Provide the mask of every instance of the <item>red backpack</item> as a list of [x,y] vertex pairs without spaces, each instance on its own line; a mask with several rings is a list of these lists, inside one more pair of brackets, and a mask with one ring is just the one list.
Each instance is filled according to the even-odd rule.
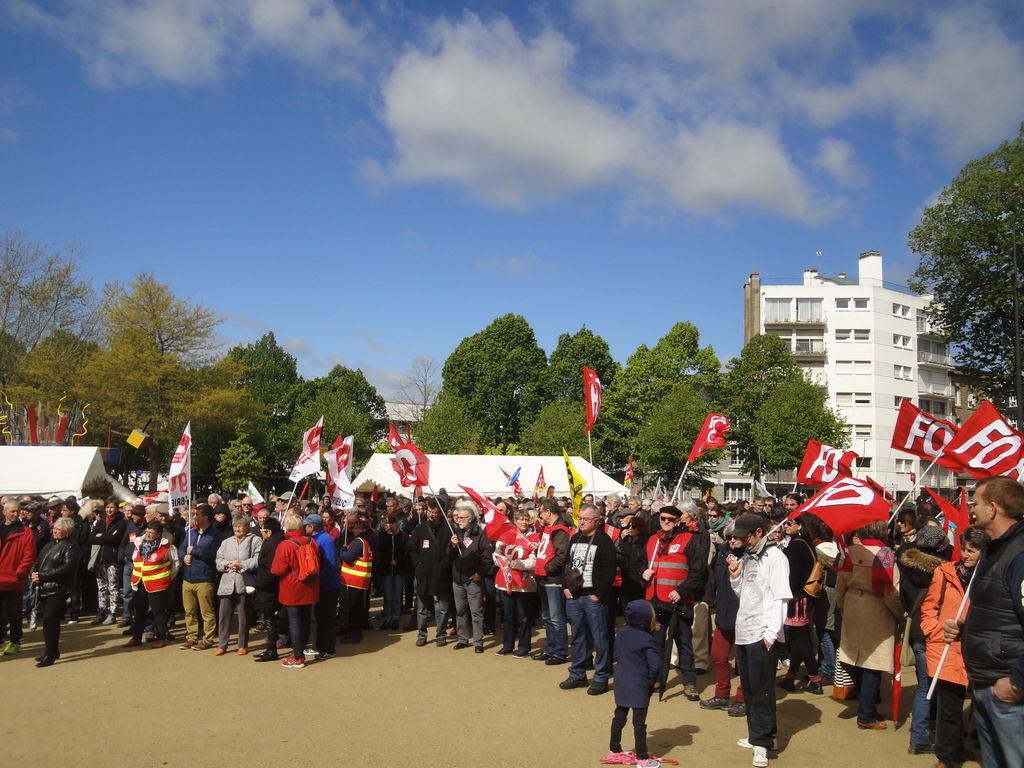
[[305,543],[300,543],[294,540],[290,540],[298,546],[297,558],[298,566],[296,575],[299,580],[305,582],[315,577],[319,576],[320,565],[318,549],[312,538],[307,537]]

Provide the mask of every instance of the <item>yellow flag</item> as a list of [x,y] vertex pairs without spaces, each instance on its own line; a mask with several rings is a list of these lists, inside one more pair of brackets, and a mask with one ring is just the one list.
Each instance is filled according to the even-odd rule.
[[569,487],[573,505],[573,518],[574,524],[578,525],[578,517],[583,496],[582,491],[586,484],[585,480],[578,473],[573,466],[564,448],[563,449],[563,456],[565,461]]

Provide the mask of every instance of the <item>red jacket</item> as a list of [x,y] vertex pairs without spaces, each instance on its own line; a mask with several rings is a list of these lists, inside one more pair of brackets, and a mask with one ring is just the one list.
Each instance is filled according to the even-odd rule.
[[20,591],[25,589],[26,580],[36,556],[36,547],[34,533],[22,524],[20,530],[12,531],[0,546],[0,591]]
[[[313,604],[317,603],[319,598],[319,577],[312,577],[303,583],[297,578],[299,545],[304,543],[308,538],[303,531],[293,531],[285,533],[285,539],[277,547],[271,569],[272,574],[279,577],[279,602],[284,606],[293,606]],[[314,548],[317,542],[313,541]]]

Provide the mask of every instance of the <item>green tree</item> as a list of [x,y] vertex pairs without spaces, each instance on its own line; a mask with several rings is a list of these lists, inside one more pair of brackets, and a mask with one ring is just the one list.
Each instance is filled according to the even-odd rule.
[[[711,409],[705,397],[697,387],[688,383],[678,383],[652,407],[649,419],[639,430],[635,443],[635,470],[639,472],[662,477],[670,494],[685,465],[690,452]],[[706,452],[688,468],[682,487],[686,488],[699,487],[707,484],[707,479],[722,454],[722,449]]]
[[[86,395],[93,402],[94,431],[107,424],[120,433],[145,427],[152,437],[148,452],[151,491],[156,489],[157,479],[178,441],[182,427],[190,419],[199,429],[232,429],[244,412],[241,390],[231,381],[239,374],[235,367],[213,358],[217,343],[214,332],[221,318],[207,308],[176,296],[149,273],[140,273],[126,290],[116,286],[110,288],[101,349],[87,362]],[[204,461],[194,450],[193,462]]]
[[[940,195],[937,203],[925,210],[920,224],[909,233],[909,247],[922,258],[910,282],[911,289],[936,296],[929,313],[953,346],[960,367],[982,380],[984,388],[1003,404],[1014,393],[1012,275],[1000,269],[1015,240],[1024,246],[1024,123],[1017,137],[1000,145],[994,152],[968,163]],[[1018,259],[1023,269],[1024,259]]]
[[680,321],[652,349],[642,344],[605,391],[603,407],[595,426],[595,462],[608,471],[617,471],[624,467],[630,453],[636,453],[636,442],[640,429],[650,422],[653,409],[677,385],[686,383],[693,387],[707,400],[712,400],[719,388],[720,363],[711,346],[701,348],[698,328],[689,323]]
[[602,338],[583,326],[579,331],[572,335],[564,333],[560,335],[555,349],[550,356],[548,389],[547,394],[550,399],[557,400],[562,399],[583,402],[584,395],[582,367],[586,366],[596,371],[604,388],[609,387],[620,369],[619,364],[612,358],[608,343]]
[[480,445],[481,425],[473,419],[465,402],[449,392],[443,390],[423,413],[422,421],[414,426],[414,439],[417,445],[424,453],[435,454],[479,454]]
[[481,424],[483,446],[500,445],[517,442],[523,429],[538,413],[544,401],[547,361],[545,353],[539,347],[533,330],[522,316],[507,314],[494,320],[487,328],[463,340],[447,359],[442,370],[443,389],[465,401],[472,418]]
[[586,421],[585,406],[581,399],[567,399],[546,403],[534,421],[524,429],[519,445],[520,450],[526,455],[559,456],[564,448],[569,455],[588,456],[588,441],[584,431]]
[[83,345],[97,341],[97,322],[102,313],[90,283],[79,276],[79,265],[83,252],[72,244],[65,254],[27,241],[23,232],[8,231],[0,240],[0,388],[6,389],[16,375],[25,356],[50,335],[63,332],[65,341],[76,339]]
[[827,405],[827,393],[804,378],[782,382],[771,393],[758,413],[753,429],[753,438],[760,451],[760,456],[765,473],[798,467],[803,458],[808,440],[812,439],[840,448],[849,447],[849,437],[846,424],[840,416]]
[[254,447],[248,442],[247,435],[241,434],[231,442],[221,454],[217,469],[217,478],[225,490],[230,494],[246,488],[248,481],[259,481],[262,477],[264,470],[264,463]]

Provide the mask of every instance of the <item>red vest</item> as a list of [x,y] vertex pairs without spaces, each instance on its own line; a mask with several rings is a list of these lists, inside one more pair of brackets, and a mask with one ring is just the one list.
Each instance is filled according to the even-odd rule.
[[[670,542],[664,555],[657,555],[661,540],[658,535],[651,536],[647,545],[647,558],[654,575],[647,587],[645,598],[648,600],[655,599],[665,603],[671,603],[669,594],[686,579],[689,569],[685,549],[693,534],[684,531],[677,534]],[[693,595],[681,599],[685,603],[694,603]]]
[[560,530],[565,532],[568,536],[570,532],[568,528],[563,525],[558,524],[545,527],[541,535],[540,542],[537,552],[537,559],[535,569],[535,575],[542,576],[547,576],[546,568],[547,564],[555,556],[555,551],[551,540],[554,532]]
[[[532,551],[528,545],[531,542],[537,542],[541,534],[533,533],[528,534],[517,534],[515,542],[511,545],[502,545],[502,551],[497,553],[511,560],[526,560]],[[533,579],[533,572],[519,570],[511,569],[511,589],[521,589],[529,586]],[[504,571],[500,567],[494,579],[498,587],[504,588],[508,585]]]
[[[604,527],[604,532],[608,534],[614,543],[617,542],[621,534],[621,529],[606,523]],[[616,574],[611,587],[620,587],[622,584],[621,568],[616,567]]]
[[133,587],[138,587],[141,581],[147,592],[152,593],[163,591],[171,587],[171,565],[167,555],[172,543],[165,542],[153,551],[144,561],[137,546],[133,558],[133,567],[131,577],[131,583]]

